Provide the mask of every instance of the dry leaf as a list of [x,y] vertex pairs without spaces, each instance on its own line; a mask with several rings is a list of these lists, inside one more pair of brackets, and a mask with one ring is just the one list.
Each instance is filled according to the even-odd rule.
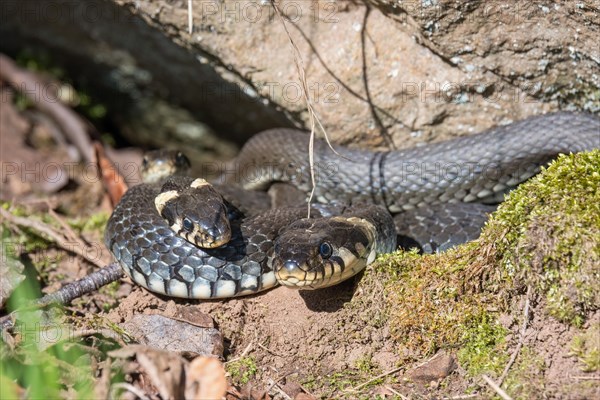
[[99,143],[95,141],[94,145],[96,161],[100,171],[102,180],[111,201],[113,207],[118,203],[123,195],[128,189],[128,187],[123,176],[118,171],[110,160],[106,157],[103,146]]
[[129,345],[117,350],[109,352],[109,356],[117,358],[130,358],[134,356],[139,364],[145,372],[153,386],[157,389],[162,399],[182,399],[184,394],[185,365],[188,362],[176,353],[157,350],[152,348],[140,345]]
[[226,395],[227,383],[225,376],[225,371],[221,362],[215,358],[201,357],[197,357],[188,366],[186,378],[186,387],[185,394],[187,399],[221,399]]

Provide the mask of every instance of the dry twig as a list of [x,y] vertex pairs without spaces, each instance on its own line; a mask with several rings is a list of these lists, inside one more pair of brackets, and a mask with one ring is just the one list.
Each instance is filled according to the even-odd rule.
[[111,398],[117,398],[116,393],[117,395],[116,390],[121,389],[128,391],[132,393],[139,398],[143,400],[150,400],[141,389],[138,388],[128,383],[122,383],[124,382],[120,383],[116,383],[112,385],[111,390]]
[[272,0],[272,4],[277,16],[280,20],[287,36],[293,52],[294,61],[298,74],[299,79],[301,84],[303,97],[306,103],[311,129],[309,144],[309,164],[311,183],[312,186],[307,203],[308,207],[307,217],[310,218],[311,207],[310,206],[315,192],[316,186],[314,159],[314,149],[315,127],[317,123],[323,134],[330,148],[336,155],[341,156],[333,147],[329,140],[327,133],[315,111],[310,97],[303,60],[299,49],[292,38],[287,26],[286,22],[275,0]]
[[230,360],[225,362],[224,364],[229,364],[238,361],[247,355],[251,350],[253,347],[254,343],[253,341],[249,343],[239,356],[234,358]]
[[[85,294],[90,293],[105,285],[113,282],[119,279],[123,276],[123,272],[119,264],[113,263],[78,280],[68,284],[56,292],[48,294],[37,300],[29,307],[41,308],[51,304],[59,304],[64,305]],[[0,318],[0,328],[5,329],[13,326],[13,318],[19,311],[18,309],[7,316]]]
[[292,400],[292,398],[280,387],[278,382],[277,381],[270,378],[269,379],[268,377],[267,382],[269,385],[266,391],[268,394],[272,389],[275,390],[283,399],[288,400]]
[[32,229],[54,243],[62,249],[77,255],[99,268],[103,268],[104,264],[98,259],[90,254],[94,249],[79,240],[72,241],[68,240],[65,236],[57,231],[52,227],[38,220],[31,219],[15,216],[9,212],[2,208],[0,208],[0,215],[9,222],[15,225]]
[[[396,147],[387,128],[383,123],[375,107],[374,107],[369,84],[367,69],[366,40],[367,35],[368,37],[367,26],[368,18],[372,9],[367,2],[365,5],[365,12],[361,32],[361,44],[362,77],[364,89],[371,114],[373,119],[379,128],[381,134],[386,141],[388,145],[392,150],[396,150]],[[375,46],[375,43],[371,43]]]
[[310,48],[316,58],[329,75],[347,91],[351,95],[357,99],[368,104],[369,106],[374,108],[378,112],[384,115],[388,119],[401,126],[405,126],[404,122],[389,112],[375,104],[369,103],[371,100],[363,96],[342,80],[340,79],[326,62],[316,48],[304,31],[293,21],[289,21],[289,22],[303,38]]
[[78,240],[78,236],[77,235],[72,229],[54,210],[51,206],[49,202],[46,202],[48,208],[48,212],[51,217],[56,221],[59,223],[66,233],[67,239],[72,241],[76,241]]
[[401,393],[396,390],[390,386],[388,385],[383,386],[392,393],[399,397],[403,400],[408,400],[408,397],[405,396]]
[[481,376],[489,386],[504,400],[512,400],[512,399],[499,385],[486,375],[485,374]]
[[577,380],[600,380],[600,376],[569,376],[569,378]]
[[393,374],[398,372],[403,369],[405,368],[403,367],[399,367],[392,370],[388,371],[376,376],[365,382],[359,385],[346,390],[344,391],[348,392],[352,392],[356,391],[372,382],[382,378]]
[[272,350],[268,348],[260,343],[257,342],[257,345],[264,350],[271,354],[275,356],[284,358],[284,356],[275,352]]
[[93,156],[92,147],[88,132],[88,125],[79,115],[59,101],[57,97],[48,97],[48,83],[44,82],[35,75],[27,71],[21,69],[9,58],[0,53],[0,78],[6,81],[13,87],[18,90],[42,111],[52,118],[68,138],[76,147],[86,162],[93,162]]
[[525,334],[527,328],[527,324],[529,317],[529,311],[530,303],[529,299],[531,292],[531,286],[528,286],[523,313],[523,320],[521,328],[520,333],[519,341],[516,348],[498,381],[498,385],[501,386],[508,373],[510,369],[514,363],[523,345]]
[[188,33],[191,34],[193,33],[193,4],[192,0],[188,0]]

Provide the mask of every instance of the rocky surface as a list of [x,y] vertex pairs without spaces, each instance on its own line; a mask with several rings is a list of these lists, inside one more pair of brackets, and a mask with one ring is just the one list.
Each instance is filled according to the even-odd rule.
[[[558,109],[600,111],[600,54],[597,41],[599,30],[597,1],[568,2],[410,1],[379,0],[338,2],[285,0],[277,2],[280,12],[287,17],[285,25],[269,2],[252,0],[228,2],[206,1],[193,2],[194,31],[189,35],[186,0],[97,0],[81,4],[60,0],[51,8],[37,1],[2,2],[2,15],[8,16],[1,30],[8,34],[0,49],[12,55],[28,48],[49,48],[53,58],[90,83],[116,111],[115,122],[127,139],[139,145],[159,146],[168,142],[217,157],[230,157],[234,151],[229,142],[240,144],[255,132],[275,126],[310,126],[290,38],[298,50],[299,62],[304,67],[309,94],[322,123],[335,140],[356,145],[383,147],[406,147],[419,142],[473,133],[491,126]],[[32,15],[36,17],[36,30],[29,29]],[[65,18],[47,18],[50,12],[61,14]],[[167,100],[172,112],[166,111],[163,99]],[[228,140],[222,145],[215,138]]]
[[[404,147],[418,141],[467,134],[534,114],[564,108],[598,111],[600,106],[599,52],[596,38],[599,32],[598,9],[590,2],[536,2],[520,1],[508,3],[483,1],[461,2],[446,0],[437,1],[303,2],[290,0],[278,2],[280,11],[288,17],[286,27],[299,51],[313,105],[328,132],[337,140],[354,144]],[[292,50],[284,25],[268,2],[246,1],[224,2],[199,2],[193,7],[194,33],[187,34],[187,7],[184,1],[163,2],[119,0],[120,5],[136,5],[135,12],[157,28],[174,25],[183,45],[196,52],[207,52],[248,80],[241,86],[283,107],[307,124],[308,119]]]

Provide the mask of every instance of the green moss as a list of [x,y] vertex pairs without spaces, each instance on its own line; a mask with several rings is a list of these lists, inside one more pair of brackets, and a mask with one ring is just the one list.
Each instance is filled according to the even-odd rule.
[[490,220],[481,240],[496,243],[500,278],[509,281],[515,290],[531,285],[540,293],[545,293],[547,311],[558,320],[579,326],[584,322],[587,311],[598,309],[600,302],[600,293],[596,289],[600,281],[600,272],[597,267],[600,263],[600,174],[600,149],[592,152],[560,157],[539,175],[512,192]]
[[513,313],[521,310],[514,307],[515,301],[531,286],[533,297],[543,296],[542,304],[550,315],[565,323],[581,325],[590,312],[600,307],[600,293],[596,289],[599,285],[600,241],[600,150],[587,153],[562,156],[539,175],[514,190],[491,218],[477,241],[465,244],[443,254],[420,256],[413,252],[398,252],[381,257],[374,268],[387,276],[384,296],[387,302],[391,332],[400,346],[399,352],[407,360],[419,360],[441,348],[457,348],[460,362],[470,374],[489,372],[499,373],[508,360],[503,338],[507,332],[496,320],[501,313]]
[[580,334],[575,336],[572,341],[570,347],[570,354],[577,357],[579,362],[580,362],[582,371],[587,372],[597,372],[600,368],[600,349],[599,345],[600,331],[600,324],[597,323],[592,325],[586,330]]
[[489,294],[479,292],[469,285],[471,281],[468,276],[476,273],[482,261],[473,258],[472,252],[477,248],[474,244],[469,244],[442,254],[420,256],[414,252],[399,252],[383,257],[380,261],[380,267],[394,273],[385,291],[389,303],[392,333],[401,346],[401,352],[409,358],[419,359],[434,352],[443,347],[455,347],[471,340],[465,334],[485,320],[486,308],[493,300]]
[[[51,251],[55,244],[39,234],[37,230],[25,227],[15,227],[4,221],[0,226],[3,250],[12,258],[19,258],[25,254],[35,269],[40,280],[47,281],[48,276],[51,271],[55,270],[57,265],[64,256],[64,253]],[[52,217],[44,213],[28,214],[24,208],[7,203],[3,203],[2,207],[17,217],[24,217],[30,219],[36,219],[47,225],[54,227],[58,230],[62,229]]]
[[105,313],[112,309],[118,306],[118,302],[116,298],[119,288],[120,290],[121,284],[119,281],[116,281],[111,283],[100,288],[99,292],[109,297],[113,301],[107,302],[102,302],[102,308]]
[[[355,383],[354,379],[349,378],[347,371],[342,372],[336,372],[330,375],[312,374],[309,375],[304,378],[301,383],[302,387],[312,392],[319,392],[321,398],[346,398],[342,394],[344,390],[352,387]],[[337,396],[333,396],[335,392]]]
[[[78,339],[70,337],[73,327],[62,325],[60,318],[52,318],[52,315],[60,314],[59,309],[55,308],[53,313],[43,313],[38,310],[22,310],[18,312],[18,319],[15,330],[18,334],[12,346],[0,340],[0,382],[13,382],[20,387],[26,389],[28,398],[64,398],[68,391],[73,398],[93,398],[93,384],[92,363],[86,348],[79,345]],[[30,304],[31,299],[38,298],[39,292],[36,283],[26,280],[23,284],[18,286],[11,296],[7,306],[8,313],[14,310],[20,305]],[[13,391],[16,385],[11,384]],[[3,389],[2,393],[9,395]],[[90,352],[95,354],[90,347]]]
[[[50,271],[55,268],[60,256],[48,257],[48,250],[51,246],[50,242],[36,232],[28,228],[23,228],[15,229],[9,226],[7,222],[3,222],[0,226],[0,233],[2,249],[7,258],[21,260],[22,255],[26,254],[29,262],[33,265],[37,274],[41,280],[46,280]],[[10,211],[15,215],[19,216],[20,209]]]
[[356,380],[353,378],[352,374],[347,371],[343,372],[337,372],[332,374],[325,377],[325,382],[330,389],[341,391],[352,387],[356,384]]
[[482,313],[473,320],[466,323],[463,335],[464,344],[458,352],[458,359],[461,365],[473,376],[483,373],[490,373],[497,374],[501,373],[509,358],[508,354],[505,351],[505,341],[504,339],[508,332],[489,314]]
[[238,360],[226,363],[226,369],[229,374],[234,381],[239,383],[243,385],[249,382],[256,374],[258,370],[256,363],[253,357],[243,357]]
[[[355,360],[353,367],[348,368],[325,375],[321,374],[312,374],[305,376],[301,383],[304,388],[310,391],[321,393],[321,398],[332,398],[349,399],[364,398],[359,396],[360,393],[373,387],[380,385],[384,382],[395,382],[394,376],[388,376],[373,380],[373,377],[380,374],[381,370],[369,354]],[[360,385],[360,389],[358,392],[351,389]]]
[[99,212],[83,218],[72,219],[68,221],[69,225],[80,232],[93,232],[97,231],[99,232],[103,231],[110,216],[110,214],[103,212]]
[[[52,241],[43,236],[36,230],[30,228],[9,226],[8,222],[3,222],[0,226],[0,235],[4,251],[12,257],[17,257],[26,253],[42,280],[46,279],[49,272],[65,257],[65,253],[59,251],[55,252],[49,251],[56,246]],[[109,217],[106,212],[100,212],[90,216],[68,220],[67,223],[78,233],[88,232],[101,234]],[[27,218],[33,220],[37,220],[59,232],[65,230],[58,221],[48,213],[29,213],[25,208],[2,201],[1,206],[15,216]],[[60,279],[61,275],[55,277]]]
[[538,354],[534,348],[523,346],[520,351],[516,361],[510,369],[503,386],[507,392],[512,394],[513,398],[537,398],[544,389],[545,383],[544,378],[544,374],[547,367],[542,357]]
[[374,363],[370,354],[369,354],[360,358],[355,361],[355,368],[361,372],[367,374],[372,374],[374,373],[376,369],[376,365]]

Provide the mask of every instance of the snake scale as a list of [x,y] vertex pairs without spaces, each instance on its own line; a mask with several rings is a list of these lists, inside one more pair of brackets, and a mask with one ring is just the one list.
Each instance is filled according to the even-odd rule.
[[[312,219],[306,219],[306,207],[277,208],[246,216],[231,204],[243,204],[246,197],[260,197],[273,182],[288,182],[304,193],[310,192],[310,170],[306,153],[309,137],[303,132],[284,128],[267,131],[252,137],[216,184],[228,204],[231,223],[231,238],[224,246],[210,249],[201,248],[181,238],[155,209],[154,202],[162,188],[157,184],[143,184],[130,188],[115,209],[105,230],[105,243],[124,270],[135,282],[156,293],[177,297],[201,299],[224,298],[255,293],[280,284],[296,287],[312,288],[332,285],[357,273],[378,254],[393,251],[397,238],[418,244],[424,251],[439,251],[455,244],[475,238],[490,208],[482,203],[497,203],[507,191],[537,173],[541,167],[561,153],[587,151],[600,147],[600,119],[594,115],[560,112],[530,118],[474,135],[399,151],[379,152],[335,146],[337,157],[324,141],[315,140],[314,157],[318,181],[314,199],[320,203],[340,202],[351,205],[335,207],[340,211],[332,212],[315,206]],[[193,178],[181,178],[184,183],[191,184]]]

